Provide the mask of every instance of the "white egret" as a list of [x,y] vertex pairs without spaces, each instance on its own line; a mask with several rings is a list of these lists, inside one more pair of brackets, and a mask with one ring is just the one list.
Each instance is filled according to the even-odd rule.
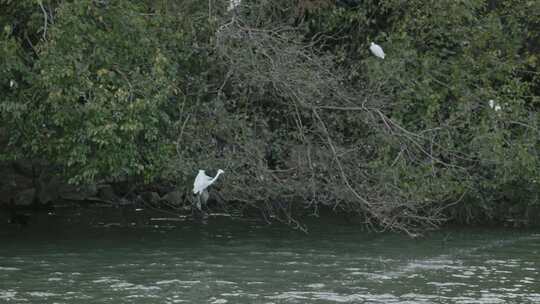
[[369,49],[375,56],[380,58],[383,59],[385,58],[385,54],[381,46],[378,45],[373,42],[371,42]]
[[234,10],[235,9],[241,4],[241,0],[230,0],[229,2],[229,6],[227,10],[230,11]]
[[208,193],[206,189],[216,181],[220,175],[224,173],[223,169],[219,169],[215,177],[213,178],[205,174],[205,170],[199,170],[198,174],[195,179],[194,184],[193,193],[197,195],[197,208],[201,211],[201,199],[205,203],[209,197]]
[[498,111],[500,111],[502,109],[500,105],[497,104],[494,100],[490,99],[488,102],[490,108],[497,112]]

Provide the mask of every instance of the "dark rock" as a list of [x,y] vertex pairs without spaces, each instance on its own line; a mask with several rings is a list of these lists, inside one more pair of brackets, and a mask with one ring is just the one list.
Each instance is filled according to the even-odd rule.
[[14,171],[14,172],[18,174],[26,177],[31,179],[35,176],[34,167],[32,161],[28,160],[21,160],[17,161],[13,161],[11,164]]
[[16,172],[10,162],[2,162],[0,165],[0,172],[2,172],[2,179],[0,179],[0,205],[7,205],[10,201],[10,200],[15,198],[23,191],[30,188],[35,188],[32,178],[27,177]]
[[38,194],[39,199],[40,203],[46,204],[51,203],[55,201],[60,197],[59,190],[63,185],[62,180],[58,177],[54,176],[47,180],[43,178],[40,178],[40,190]]
[[116,195],[122,197],[126,195],[131,192],[133,184],[131,183],[126,179],[126,180],[115,181],[110,183],[110,184],[113,188]]
[[[140,196],[145,202],[153,204],[158,203],[161,199],[161,198],[158,193],[154,192],[142,192]],[[165,200],[165,197],[164,198]]]
[[14,202],[16,206],[28,206],[32,205],[35,201],[36,197],[36,189],[34,188],[30,188],[25,190],[24,190],[17,194]]
[[180,205],[183,201],[183,193],[177,190],[176,190],[166,194],[162,199],[174,205]]
[[95,197],[98,192],[97,186],[95,184],[89,185],[78,186],[65,184],[58,189],[60,199],[61,198],[67,200],[79,201],[83,201],[91,197]]
[[114,188],[110,185],[100,185],[99,188],[97,196],[101,199],[105,201],[114,202],[118,201],[118,198],[114,191]]
[[12,198],[13,199],[15,197],[16,193],[13,188],[9,185],[4,184],[0,186],[0,207],[2,207],[4,205],[8,205],[8,204]]
[[133,205],[134,202],[131,200],[129,200],[125,198],[120,198],[119,200],[115,202],[115,205],[118,206],[128,206]]

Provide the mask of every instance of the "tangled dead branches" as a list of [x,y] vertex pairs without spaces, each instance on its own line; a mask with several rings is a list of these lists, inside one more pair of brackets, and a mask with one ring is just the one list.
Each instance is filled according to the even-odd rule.
[[[419,230],[437,227],[444,219],[441,212],[453,193],[446,192],[434,181],[453,167],[440,156],[449,154],[437,144],[438,130],[430,130],[420,133],[409,132],[389,116],[392,100],[381,90],[381,84],[366,81],[353,84],[347,81],[345,73],[335,66],[333,55],[322,52],[317,46],[321,37],[306,37],[296,28],[284,25],[262,26],[235,16],[217,29],[215,40],[216,54],[222,64],[223,76],[217,90],[217,103],[223,104],[224,114],[220,115],[221,127],[210,128],[220,159],[208,157],[207,163],[226,162],[229,184],[222,192],[225,200],[238,202],[242,207],[251,206],[260,209],[265,218],[277,218],[302,229],[302,224],[295,220],[295,211],[307,209],[315,213],[322,207],[358,214],[373,230],[399,230],[414,236]],[[181,132],[191,134],[191,139],[206,138],[194,126],[183,124]],[[201,142],[201,149],[207,149],[215,144]]]

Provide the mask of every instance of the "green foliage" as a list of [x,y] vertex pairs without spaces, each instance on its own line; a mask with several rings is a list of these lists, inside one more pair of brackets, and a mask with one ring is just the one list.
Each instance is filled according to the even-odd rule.
[[[21,79],[19,90],[3,95],[2,108],[9,128],[14,129],[12,146],[26,155],[38,155],[62,166],[72,182],[87,182],[106,177],[126,176],[142,176],[149,180],[157,176],[174,151],[171,135],[180,112],[178,100],[185,97],[183,80],[195,65],[190,34],[191,29],[177,21],[178,15],[164,13],[168,8],[153,7],[153,3],[117,1],[100,4],[93,1],[63,1],[46,9],[55,22],[36,30],[43,33],[43,37],[34,48],[35,54],[24,53],[25,34],[13,33],[10,29],[15,20],[6,20],[3,48],[2,81],[4,85],[11,79]],[[26,10],[39,12],[39,6],[34,2],[10,3],[13,12]],[[24,58],[32,58],[31,64],[25,65]],[[27,27],[33,27],[37,21],[28,21]]]
[[[328,12],[312,20],[311,29],[314,34],[325,30],[332,38],[331,50],[340,54],[341,62],[351,67],[351,83],[367,81],[383,84],[385,90],[391,94],[391,117],[410,131],[431,133],[435,150],[440,158],[452,165],[441,169],[435,182],[456,200],[465,192],[467,199],[464,204],[476,204],[479,208],[492,209],[499,201],[511,204],[518,202],[524,205],[537,203],[540,186],[538,182],[540,159],[538,151],[540,146],[538,94],[537,44],[539,15],[529,12],[540,12],[538,1],[473,1],[428,1],[389,1],[379,5],[366,1],[353,8],[341,8]],[[403,185],[419,193],[426,183],[427,176],[415,172],[423,166],[412,168],[405,163],[404,171],[415,181]],[[369,40],[376,41],[383,46],[388,56],[383,62],[368,55]],[[487,106],[490,98],[502,107],[502,111],[497,112]],[[387,160],[391,162],[399,151],[389,149]],[[496,216],[504,217],[504,212]]]
[[37,105],[36,110],[39,114],[35,122],[44,126],[44,143],[39,147],[47,147],[44,152],[78,173],[80,181],[93,180],[100,174],[111,175],[123,170],[126,175],[152,174],[153,165],[159,164],[160,156],[167,156],[167,143],[160,140],[159,133],[165,133],[169,126],[171,117],[162,111],[173,92],[176,72],[170,65],[171,59],[166,50],[162,50],[157,35],[160,29],[150,23],[144,15],[146,7],[120,1],[103,8],[83,2],[67,3],[58,8],[56,25],[50,31],[49,38],[41,53],[39,62],[40,76],[38,82],[42,91],[47,93],[43,100]]

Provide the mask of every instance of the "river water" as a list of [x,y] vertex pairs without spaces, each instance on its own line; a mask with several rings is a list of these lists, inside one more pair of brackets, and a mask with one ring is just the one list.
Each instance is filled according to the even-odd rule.
[[79,221],[72,215],[63,217],[51,215],[32,219],[27,228],[0,224],[0,303],[296,303],[540,303],[540,230],[446,229],[417,240],[394,234],[375,234],[362,231],[359,227],[324,220],[308,222],[310,232],[306,234],[278,225],[269,225],[217,216],[209,218],[205,225],[187,220],[173,221],[140,217],[132,222],[99,222],[101,218],[85,221],[86,215],[78,213]]

